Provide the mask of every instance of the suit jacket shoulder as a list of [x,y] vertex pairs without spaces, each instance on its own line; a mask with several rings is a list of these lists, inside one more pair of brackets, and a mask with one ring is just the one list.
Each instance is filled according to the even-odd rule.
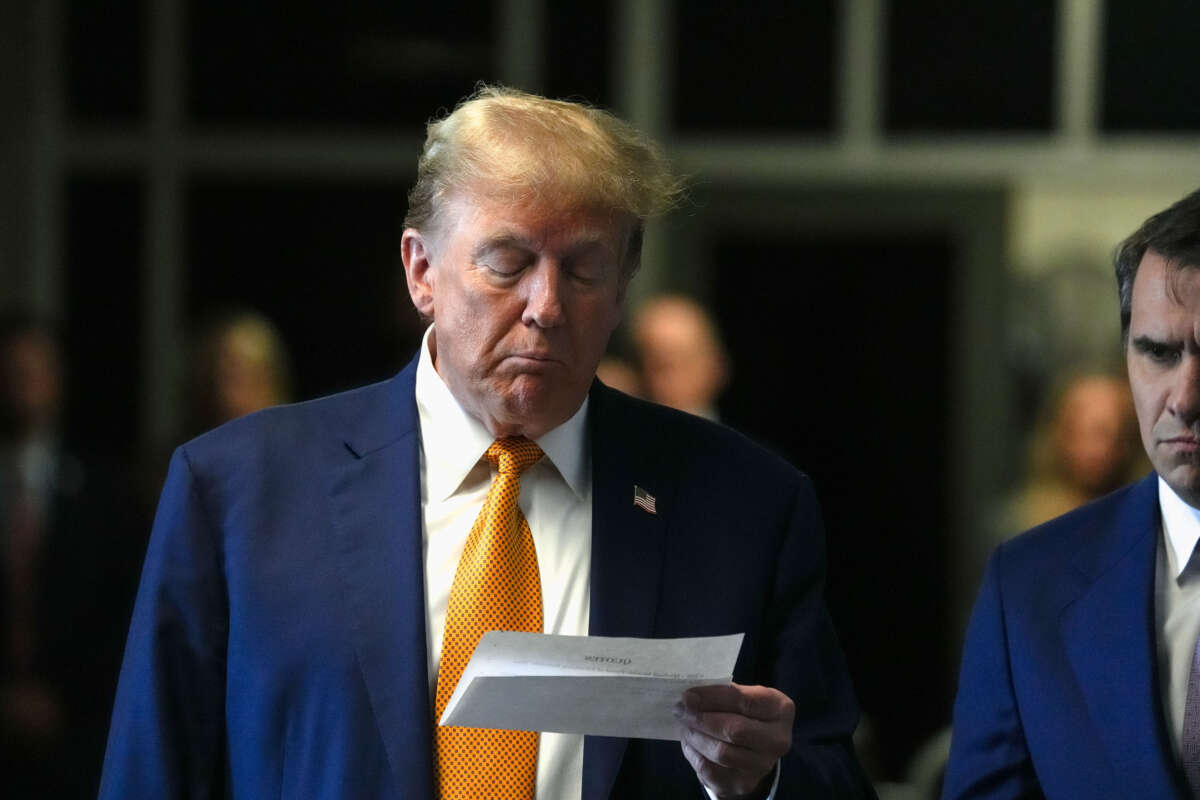
[[413,430],[417,424],[413,387],[415,379],[415,362],[391,379],[308,401],[270,408],[233,420],[186,443],[183,447],[192,463],[212,464],[215,468],[238,468],[239,460],[248,456],[293,458],[297,452],[311,451],[315,457],[334,449],[343,453],[347,446],[357,457],[387,445]]
[[998,546],[992,557],[991,572],[1013,613],[1018,607],[1050,614],[1074,601],[1082,590],[1133,552],[1152,556],[1158,528],[1157,476],[1152,474],[1146,479],[1119,489],[1106,496],[1038,526]]
[[784,490],[794,491],[809,480],[795,466],[738,431],[707,419],[628,396],[596,382],[592,391],[592,437],[602,451],[615,440],[625,454],[645,461],[659,471],[677,476],[680,484],[707,487],[719,482],[735,489],[710,496],[714,502],[731,494],[744,499],[744,491],[772,493]]
[[310,497],[326,496],[329,466],[370,455],[395,443],[418,429],[414,395],[415,361],[391,379],[304,402],[269,408],[231,421],[182,445],[176,455],[187,463],[202,501],[217,509],[241,496],[254,503],[280,501],[294,494]]
[[326,398],[268,410],[234,421],[181,446],[172,460],[146,558],[113,714],[100,797],[220,796],[224,785],[252,797],[303,796],[385,798],[431,796],[428,698],[416,422],[411,368],[391,380]]
[[1011,798],[1033,796],[1052,798],[1183,797],[1179,773],[1167,739],[1156,662],[1154,588],[1158,531],[1157,478],[1153,476],[1034,529],[999,547],[990,561],[967,634],[954,717],[954,735],[945,786],[945,798]]

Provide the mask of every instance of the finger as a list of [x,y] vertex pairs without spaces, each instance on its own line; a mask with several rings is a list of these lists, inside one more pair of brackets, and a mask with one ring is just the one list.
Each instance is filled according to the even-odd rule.
[[762,686],[747,686],[731,684],[692,687],[683,692],[682,702],[686,708],[699,712],[715,711],[736,713],[753,719],[773,721],[794,715],[794,704],[786,694],[775,689]]
[[789,748],[795,711],[793,702],[784,693],[765,687],[745,687],[734,684],[723,686],[695,687],[686,691],[674,710],[677,719],[687,727],[696,729],[723,741],[779,756]]
[[755,789],[761,779],[755,780],[750,776],[709,761],[687,742],[683,740],[681,747],[684,756],[701,782],[719,796],[734,796],[747,794]]
[[706,759],[716,765],[732,770],[754,774],[760,777],[777,761],[778,755],[741,746],[709,736],[701,731],[685,728],[681,740]]
[[677,718],[685,730],[692,730],[720,742],[753,751],[764,753],[773,760],[784,754],[791,746],[791,725],[783,721],[763,722],[737,714],[718,712],[703,712],[697,715],[683,714]]

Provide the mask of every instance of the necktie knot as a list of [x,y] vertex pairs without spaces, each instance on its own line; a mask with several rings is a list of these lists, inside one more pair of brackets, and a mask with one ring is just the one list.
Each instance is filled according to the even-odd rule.
[[496,467],[501,474],[514,474],[518,475],[538,461],[544,453],[537,444],[524,437],[509,437],[496,440],[486,451],[486,456]]

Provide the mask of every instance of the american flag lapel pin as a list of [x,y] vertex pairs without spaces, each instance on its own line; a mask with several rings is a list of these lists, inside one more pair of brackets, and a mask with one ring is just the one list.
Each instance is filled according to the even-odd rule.
[[651,514],[656,514],[656,497],[641,487],[635,484],[633,490],[633,504],[638,507]]

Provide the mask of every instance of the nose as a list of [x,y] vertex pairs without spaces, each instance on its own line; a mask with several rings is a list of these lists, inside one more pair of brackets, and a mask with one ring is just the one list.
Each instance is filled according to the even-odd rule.
[[527,294],[523,319],[526,324],[534,324],[542,328],[551,328],[562,324],[564,320],[562,275],[558,264],[549,259],[544,259],[529,275],[527,285]]
[[1189,426],[1200,419],[1200,354],[1185,354],[1172,386],[1168,402],[1168,407],[1172,414]]

